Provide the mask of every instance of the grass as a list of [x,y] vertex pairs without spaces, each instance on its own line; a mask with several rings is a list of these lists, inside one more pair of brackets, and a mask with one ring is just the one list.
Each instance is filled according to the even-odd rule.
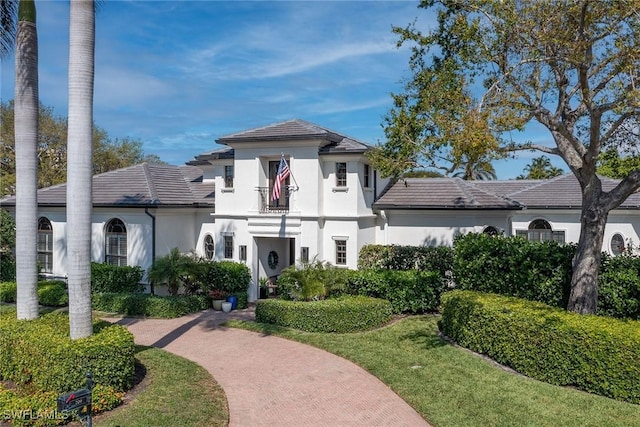
[[436,316],[415,316],[374,331],[351,334],[330,334],[308,333],[275,326],[243,321],[229,321],[226,325],[284,337],[321,348],[352,361],[376,376],[419,412],[428,422],[437,427],[534,426],[538,427],[630,426],[640,426],[640,406],[622,402],[564,387],[554,386],[506,371],[487,360],[439,339]]
[[222,389],[205,369],[195,363],[156,348],[140,347],[136,357],[145,367],[147,371],[145,379],[146,385],[134,399],[123,406],[94,419],[93,425],[97,427],[147,427],[170,426],[193,427],[208,427],[227,426],[229,418],[226,397]]

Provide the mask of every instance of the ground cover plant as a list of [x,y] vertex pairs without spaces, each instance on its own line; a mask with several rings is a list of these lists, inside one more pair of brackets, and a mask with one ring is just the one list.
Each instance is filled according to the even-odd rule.
[[440,338],[437,323],[439,316],[410,316],[387,327],[368,332],[344,334],[311,333],[254,322],[230,321],[228,325],[280,336],[316,346],[352,361],[379,378],[419,412],[432,425],[442,427],[529,426],[535,427],[640,426],[640,406],[618,401],[568,388],[551,385],[509,372],[489,361]]

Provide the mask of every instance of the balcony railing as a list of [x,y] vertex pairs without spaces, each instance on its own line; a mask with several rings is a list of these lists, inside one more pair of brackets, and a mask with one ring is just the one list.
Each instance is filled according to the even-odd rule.
[[271,193],[272,189],[268,187],[256,187],[259,195],[259,209],[260,213],[281,213],[288,212],[290,204],[289,202],[290,190],[288,186],[283,186],[281,189],[280,198],[276,200],[271,200]]

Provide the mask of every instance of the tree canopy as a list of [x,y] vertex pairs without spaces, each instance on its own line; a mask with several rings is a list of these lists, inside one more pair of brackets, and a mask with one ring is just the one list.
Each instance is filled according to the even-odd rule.
[[[40,188],[66,182],[67,148],[67,119],[55,115],[52,108],[41,105],[39,118],[38,157],[38,184]],[[94,174],[101,173],[144,162],[157,163],[163,163],[158,156],[145,154],[141,141],[125,137],[121,139],[111,139],[105,130],[94,126],[93,138],[94,150]],[[0,103],[0,152],[2,153],[0,175],[0,195],[15,194],[15,158],[14,115],[13,102]]]
[[[437,18],[437,24],[425,34],[414,25],[393,28],[400,38],[397,45],[411,45],[412,53],[409,64],[412,76],[407,80],[403,93],[393,95],[394,105],[384,121],[387,141],[372,154],[372,163],[385,176],[401,176],[404,170],[438,166],[449,172],[460,167],[461,152],[470,158],[488,161],[522,150],[534,150],[561,157],[579,182],[583,200],[580,237],[575,259],[569,308],[582,313],[595,312],[597,300],[597,278],[605,227],[609,213],[640,187],[640,169],[627,174],[613,190],[605,192],[595,170],[602,151],[615,146],[637,146],[640,138],[637,125],[640,112],[640,0],[613,1],[563,0],[558,1],[512,0],[424,0],[418,6]],[[549,146],[515,138],[533,120],[545,127],[552,139]]]

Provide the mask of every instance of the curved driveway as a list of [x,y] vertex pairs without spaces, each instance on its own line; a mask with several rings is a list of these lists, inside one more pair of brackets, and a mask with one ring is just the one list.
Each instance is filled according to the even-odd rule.
[[247,309],[227,314],[210,310],[174,319],[107,319],[129,327],[138,344],[158,347],[196,362],[208,370],[225,391],[228,400],[231,427],[267,426],[272,427],[333,426],[405,426],[416,427],[429,425],[411,407],[379,380],[351,362],[314,347],[276,337],[233,328],[220,327],[220,323],[230,318],[253,320],[253,310]]

